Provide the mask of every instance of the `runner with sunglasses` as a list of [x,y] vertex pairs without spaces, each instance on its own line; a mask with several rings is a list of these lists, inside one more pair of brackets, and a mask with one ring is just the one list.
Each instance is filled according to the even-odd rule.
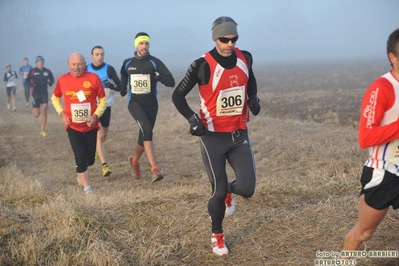
[[[194,61],[188,69],[185,76],[175,89],[172,98],[173,102],[177,109],[188,121],[190,125],[190,133],[195,136],[200,136],[200,142],[202,157],[212,188],[212,194],[208,203],[208,211],[211,219],[212,229],[211,243],[213,252],[220,256],[227,256],[229,252],[225,244],[225,237],[222,226],[224,216],[232,216],[235,212],[235,203],[231,195],[233,193],[249,199],[254,193],[256,180],[254,160],[246,125],[249,120],[249,110],[256,116],[261,109],[257,95],[257,85],[252,68],[252,55],[235,47],[235,44],[239,37],[237,31],[237,24],[231,17],[219,17],[212,25],[212,37],[215,42],[215,48],[208,52],[202,57]],[[198,83],[201,102],[199,113],[195,113],[189,106],[185,97],[193,88]],[[235,172],[236,180],[229,182],[226,171],[226,159]]]

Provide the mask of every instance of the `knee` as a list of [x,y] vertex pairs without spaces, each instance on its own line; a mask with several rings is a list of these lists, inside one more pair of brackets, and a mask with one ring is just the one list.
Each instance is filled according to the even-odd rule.
[[250,190],[248,191],[244,191],[244,192],[240,194],[243,198],[249,198],[253,196],[254,192],[254,190]]

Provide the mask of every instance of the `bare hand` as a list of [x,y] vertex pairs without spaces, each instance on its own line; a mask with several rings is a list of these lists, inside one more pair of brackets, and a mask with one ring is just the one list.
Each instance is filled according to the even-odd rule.
[[67,127],[68,126],[70,126],[70,121],[68,117],[67,116],[63,110],[60,114],[62,118],[62,121],[63,125]]
[[94,115],[90,116],[89,120],[87,122],[87,126],[90,127],[94,127],[96,125],[98,118],[96,114],[92,114]]

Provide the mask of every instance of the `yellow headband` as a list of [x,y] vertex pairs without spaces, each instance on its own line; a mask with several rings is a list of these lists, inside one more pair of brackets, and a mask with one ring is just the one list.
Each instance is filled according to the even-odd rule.
[[136,49],[138,45],[138,44],[143,41],[148,41],[146,42],[150,43],[150,39],[149,36],[137,36],[139,37],[135,38],[134,45]]

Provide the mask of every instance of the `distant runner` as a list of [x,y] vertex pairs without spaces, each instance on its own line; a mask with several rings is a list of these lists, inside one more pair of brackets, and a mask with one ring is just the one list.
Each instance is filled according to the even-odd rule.
[[6,71],[4,75],[4,79],[3,79],[5,83],[7,95],[8,96],[7,103],[7,109],[9,110],[11,109],[11,105],[12,103],[12,108],[15,113],[16,109],[16,100],[15,96],[16,92],[16,80],[18,77],[17,73],[11,68],[11,64],[6,64]]
[[20,68],[19,72],[20,76],[21,74],[24,91],[26,103],[26,107],[30,106],[29,105],[30,93],[30,85],[28,81],[27,83],[27,79],[26,79],[29,73],[32,69],[32,67],[33,66],[29,65],[29,61],[28,58],[24,58],[23,60],[23,64]]

